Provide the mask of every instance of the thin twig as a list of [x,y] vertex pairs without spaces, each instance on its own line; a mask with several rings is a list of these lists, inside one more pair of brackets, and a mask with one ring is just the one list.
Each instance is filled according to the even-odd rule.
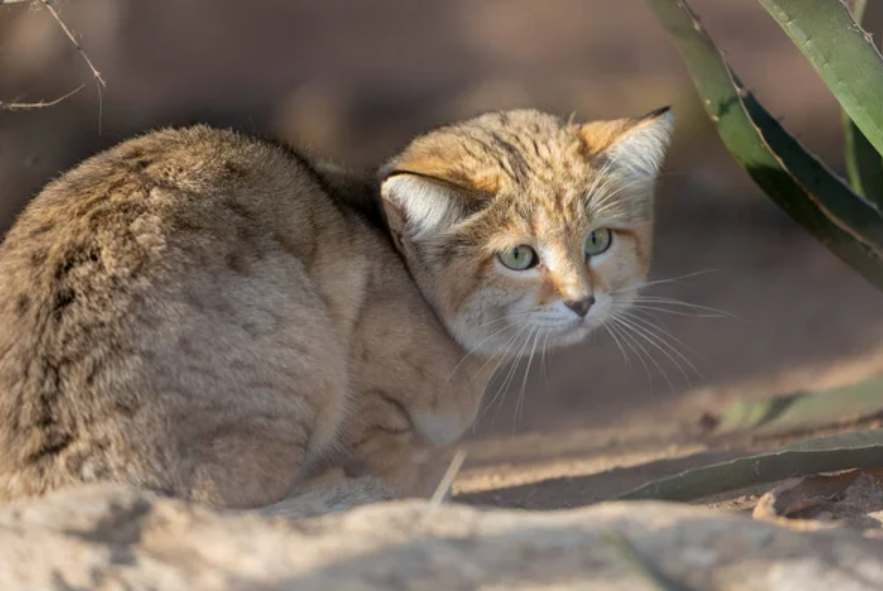
[[[45,108],[54,106],[65,100],[82,90],[86,86],[83,84],[72,91],[58,98],[51,101],[42,100],[34,103],[8,102],[0,101],[0,110],[6,110],[10,111],[15,110],[28,110]],[[6,0],[6,2],[14,1],[17,2],[22,0]],[[0,0],[1,2],[5,0]]]
[[[106,82],[73,34],[62,19],[57,10],[50,4],[55,0],[0,0],[0,5],[6,5],[26,3],[36,5],[40,4],[44,5],[86,63],[93,75],[98,93],[99,105],[99,133],[100,135],[103,110],[103,103],[102,88],[106,88]],[[41,101],[34,103],[4,102],[0,100],[0,110],[24,110],[44,108],[54,106],[83,89],[83,85],[73,91],[53,101]]]
[[80,44],[66,25],[58,13],[52,5],[50,0],[39,0],[47,9],[57,22],[77,50],[83,58],[92,72],[95,79],[102,87],[106,87],[106,83]]
[[432,496],[429,503],[434,506],[440,505],[453,484],[453,482],[462,466],[465,460],[466,452],[461,449],[456,452],[448,468]]

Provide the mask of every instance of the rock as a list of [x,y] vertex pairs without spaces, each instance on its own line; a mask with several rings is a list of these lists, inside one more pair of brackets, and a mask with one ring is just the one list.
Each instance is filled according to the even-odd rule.
[[[479,509],[456,505],[431,506],[424,502],[384,503],[329,516],[291,521],[248,513],[223,513],[129,489],[105,486],[72,490],[0,510],[0,588],[4,591],[81,590],[334,590],[549,590],[580,589],[617,590],[668,589],[641,573],[648,566],[687,587],[698,590],[855,591],[883,588],[883,543],[847,529],[802,533],[742,516],[716,513],[704,508],[656,502],[609,503],[576,510],[548,512]],[[636,567],[629,546],[641,556]]]

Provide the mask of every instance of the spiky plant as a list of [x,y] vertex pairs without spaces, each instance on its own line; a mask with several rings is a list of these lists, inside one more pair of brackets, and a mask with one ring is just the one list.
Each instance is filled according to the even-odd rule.
[[[810,62],[843,108],[848,181],[835,174],[786,130],[740,82],[684,0],[647,0],[648,5],[672,38],[687,67],[708,114],[729,152],[773,201],[841,259],[883,291],[883,87],[883,58],[861,24],[867,0],[855,0],[851,9],[839,0],[758,0]],[[652,498],[687,500],[753,484],[824,471],[883,466],[883,428],[796,443],[774,451],[690,471],[643,486],[623,498]],[[836,421],[838,402],[847,410],[857,402],[874,411],[883,410],[883,377],[857,385],[831,391],[800,405],[800,393],[785,398],[796,419],[818,426],[826,419]],[[782,405],[773,400],[752,406],[758,412],[740,412],[736,422],[754,427],[776,420],[782,413]]]
[[[845,5],[838,0],[758,0],[811,62],[843,108],[848,138],[846,148],[850,182],[839,177],[787,131],[740,82],[686,2],[679,0],[646,0],[649,6],[672,38],[689,71],[706,110],[731,154],[772,200],[841,259],[883,291],[883,162],[879,153],[883,152],[883,57]],[[864,11],[864,0],[857,1],[853,9],[858,20]]]

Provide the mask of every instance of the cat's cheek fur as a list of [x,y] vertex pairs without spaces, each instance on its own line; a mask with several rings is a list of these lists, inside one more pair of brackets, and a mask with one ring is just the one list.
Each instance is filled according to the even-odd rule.
[[603,287],[595,292],[596,302],[588,318],[598,327],[610,321],[614,317],[628,311],[646,277],[649,267],[649,260],[642,254],[646,252],[648,237],[642,232],[630,232],[618,235],[609,257],[599,257],[600,260],[591,262],[591,273],[596,283],[603,283]]

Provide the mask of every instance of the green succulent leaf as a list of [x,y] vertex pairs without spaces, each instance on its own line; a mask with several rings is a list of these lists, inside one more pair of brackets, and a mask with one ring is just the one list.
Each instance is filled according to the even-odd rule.
[[[845,159],[850,183],[854,191],[876,204],[879,210],[883,205],[883,159],[844,110],[842,116],[845,145]],[[866,0],[855,0],[852,10],[853,17],[864,29],[865,25],[867,3]]]
[[745,431],[769,436],[834,426],[845,422],[866,419],[883,414],[883,377],[875,377],[841,387],[811,392],[798,392],[757,400],[739,400],[722,413],[720,425],[715,430],[716,434]]
[[845,4],[837,0],[759,0],[759,2],[784,30],[820,75],[847,114],[879,153],[883,153],[883,58],[870,37],[856,22]]
[[843,119],[845,146],[845,156],[850,183],[854,191],[876,204],[878,208],[883,208],[883,159],[844,111]]
[[622,496],[621,500],[648,500],[688,501],[757,484],[773,482],[799,476],[857,468],[869,468],[883,466],[883,428],[808,440],[785,446],[773,451],[686,471],[676,475],[648,483]]
[[874,205],[856,193],[785,130],[739,82],[698,20],[683,0],[647,0],[648,5],[671,37],[685,62],[706,110],[731,154],[773,201],[842,260],[854,268],[879,289],[883,290],[883,220]]

